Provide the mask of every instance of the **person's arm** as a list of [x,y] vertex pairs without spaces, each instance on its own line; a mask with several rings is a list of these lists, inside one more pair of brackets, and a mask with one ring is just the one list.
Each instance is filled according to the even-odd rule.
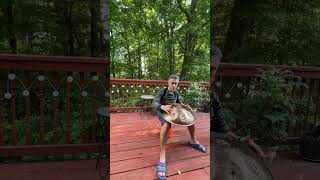
[[161,105],[160,101],[163,94],[165,90],[164,88],[160,90],[155,97],[152,102],[152,105],[153,109],[159,111],[161,106]]
[[249,145],[249,147],[253,148],[259,156],[263,159],[267,158],[266,157],[266,156],[262,150],[259,145],[258,145],[252,140],[251,140],[250,136],[248,136],[242,137],[237,135],[231,131],[230,131],[225,122],[223,116],[223,109],[218,97],[217,96],[213,96],[215,97],[211,98],[211,125],[212,131],[214,131],[227,134],[228,137],[232,140],[237,140],[243,143],[245,143]]
[[211,111],[210,115],[211,117],[211,130],[214,131],[218,132],[227,133],[228,132],[228,128],[224,120],[223,112],[223,108],[221,102],[220,102],[218,97],[214,95],[211,99],[211,108],[210,106]]

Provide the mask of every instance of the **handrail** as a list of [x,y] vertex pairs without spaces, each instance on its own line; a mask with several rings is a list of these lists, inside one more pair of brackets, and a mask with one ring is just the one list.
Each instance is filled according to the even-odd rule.
[[225,76],[239,76],[244,77],[253,76],[257,73],[257,69],[263,69],[271,67],[273,67],[281,69],[286,69],[291,71],[296,75],[305,78],[320,79],[320,67],[315,67],[299,66],[295,66],[275,65],[253,64],[227,63],[226,63],[221,63],[221,64],[217,72],[216,76],[220,75]]
[[32,55],[27,55],[5,54],[0,54],[0,69],[24,70],[41,71],[61,71],[84,72],[108,72],[109,62],[106,58],[82,57],[74,57],[54,56]]

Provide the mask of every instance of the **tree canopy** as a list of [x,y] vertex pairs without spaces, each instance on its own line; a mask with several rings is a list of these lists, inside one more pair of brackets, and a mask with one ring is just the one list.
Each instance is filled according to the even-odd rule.
[[115,78],[148,79],[166,79],[170,73],[179,75],[182,80],[189,81],[209,81],[209,67],[210,63],[209,58],[209,27],[210,23],[209,12],[209,6],[210,4],[208,0],[174,0],[176,1],[166,0],[157,1],[153,0],[111,0],[111,77]]
[[222,49],[224,57],[222,62],[250,63],[293,65],[320,66],[318,58],[320,54],[318,50],[320,46],[320,1],[316,0],[287,1],[281,0],[258,0],[254,1],[246,0],[212,0],[213,9],[211,22],[214,29],[212,33],[213,37],[213,42]]
[[3,0],[0,4],[0,53],[38,54],[74,56],[95,56],[106,57],[106,47],[104,25],[100,15],[109,8],[105,8],[108,1],[102,0],[61,0],[57,1],[53,0],[26,0],[22,1],[12,0]]

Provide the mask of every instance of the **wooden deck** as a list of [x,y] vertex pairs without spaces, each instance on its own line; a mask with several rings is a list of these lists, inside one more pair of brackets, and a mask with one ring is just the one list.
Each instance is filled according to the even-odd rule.
[[[112,180],[130,180],[134,179],[145,180],[156,179],[155,166],[159,159],[160,147],[159,142],[160,124],[156,116],[141,117],[139,113],[111,113],[110,136],[110,175]],[[209,180],[210,174],[210,132],[209,113],[197,113],[196,135],[198,140],[205,145],[208,152],[206,153],[202,153],[187,146],[190,136],[186,127],[173,126],[173,134],[168,140],[166,153],[167,161],[167,180],[176,180],[180,179],[186,180],[190,179],[205,180]],[[178,171],[182,172],[179,176]]]
[[[147,119],[141,119],[139,113],[111,113],[111,180],[142,179],[148,180],[155,179],[155,165],[159,157],[159,125],[158,120],[154,117]],[[196,133],[200,141],[205,144],[209,152],[206,154],[196,151],[186,146],[189,139],[189,135],[185,127],[174,127],[174,135],[169,139],[167,151],[168,172],[167,173],[169,180],[191,180],[198,179],[209,180],[210,168],[210,154],[209,145],[210,140],[209,133],[209,114],[199,113],[197,115],[198,120]],[[72,179],[81,180],[101,180],[95,167],[96,160],[53,161],[41,162],[12,162],[8,163],[0,162],[0,179],[3,180],[57,180],[68,180]],[[276,180],[318,180],[320,176],[320,163],[309,162],[301,159],[293,152],[279,153],[278,158],[274,160],[271,170]],[[182,175],[178,175],[177,171],[181,171]]]
[[[96,160],[71,160],[67,161],[58,161],[36,162],[26,162],[6,163],[0,162],[0,179],[3,180],[104,180],[99,177],[98,169],[97,171],[96,166]],[[104,177],[107,174],[103,173]]]

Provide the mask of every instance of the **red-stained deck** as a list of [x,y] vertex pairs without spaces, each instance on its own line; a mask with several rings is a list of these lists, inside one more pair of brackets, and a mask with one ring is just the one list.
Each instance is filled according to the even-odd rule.
[[[111,179],[114,180],[133,180],[131,179],[147,180],[156,179],[155,166],[159,158],[160,147],[159,142],[160,124],[156,116],[147,115],[148,118],[140,116],[140,113],[111,113],[110,144],[110,163],[111,161],[110,169]],[[167,145],[166,158],[167,156],[167,179],[172,180],[181,179],[185,180],[190,179],[205,180],[209,180],[210,174],[210,150],[209,146],[210,140],[210,132],[209,113],[196,113],[197,120],[196,127],[196,136],[199,141],[206,146],[208,153],[202,153],[187,146],[190,136],[187,127],[182,127],[173,125],[173,134],[169,139]],[[182,172],[179,176],[178,171]]]
[[[159,125],[158,120],[154,117],[147,119],[141,119],[139,113],[111,113],[111,180],[124,180],[129,179],[150,180],[155,178],[155,165],[158,159],[159,153]],[[0,162],[0,180],[57,180],[100,180],[98,172],[95,167],[96,160],[75,160],[71,161],[59,161],[6,163]],[[200,179],[209,180],[210,166],[210,155],[193,150],[186,145],[189,139],[189,134],[185,128],[181,127],[174,127],[174,132],[173,137],[169,139],[167,148],[168,176],[167,180],[189,180]],[[300,158],[294,153],[287,152],[285,153],[279,153],[279,155],[274,161],[272,165],[271,170],[276,180],[318,180],[320,176],[320,163],[316,163],[305,161]],[[210,153],[208,145],[210,141],[209,132],[209,114],[199,113],[197,115],[198,122],[196,134],[200,141],[205,144]],[[183,173],[180,175],[176,174],[179,169]]]

